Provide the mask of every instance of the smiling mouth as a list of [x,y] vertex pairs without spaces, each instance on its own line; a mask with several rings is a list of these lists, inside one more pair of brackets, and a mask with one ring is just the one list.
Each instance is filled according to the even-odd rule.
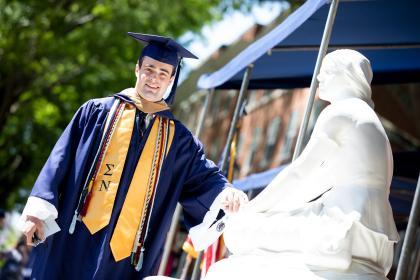
[[160,88],[157,86],[153,86],[146,84],[146,86],[150,88],[156,90]]

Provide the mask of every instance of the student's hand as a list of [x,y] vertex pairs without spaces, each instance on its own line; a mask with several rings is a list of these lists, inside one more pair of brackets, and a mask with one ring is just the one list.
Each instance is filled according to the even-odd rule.
[[248,198],[246,194],[243,192],[234,188],[230,187],[228,188],[229,192],[225,190],[225,195],[222,199],[223,210],[228,214],[237,213],[241,206],[242,206],[248,202]]
[[24,226],[24,230],[23,232],[26,237],[27,243],[27,245],[34,246],[39,245],[37,244],[35,236],[40,240],[38,241],[43,241],[45,238],[43,225],[41,220],[33,216],[27,216],[27,219]]

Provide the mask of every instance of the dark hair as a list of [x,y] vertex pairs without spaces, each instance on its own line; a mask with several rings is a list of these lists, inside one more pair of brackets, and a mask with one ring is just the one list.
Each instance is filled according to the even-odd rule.
[[[139,66],[139,68],[141,68],[144,58],[145,57],[140,55],[137,62]],[[176,71],[175,67],[173,67],[173,71],[172,71],[171,76],[172,78],[175,74],[175,70]]]
[[0,218],[5,218],[5,214],[6,214],[4,210],[2,209],[0,209]]
[[144,56],[139,56],[139,57],[137,62],[139,66],[140,68],[142,64],[144,59]]

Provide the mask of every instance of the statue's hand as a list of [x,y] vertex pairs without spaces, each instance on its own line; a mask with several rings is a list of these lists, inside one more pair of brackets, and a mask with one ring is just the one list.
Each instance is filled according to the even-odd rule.
[[225,191],[225,195],[222,199],[222,203],[223,209],[227,214],[230,214],[238,212],[241,207],[247,203],[248,203],[248,199],[247,195],[243,192],[234,188],[229,188],[229,191]]

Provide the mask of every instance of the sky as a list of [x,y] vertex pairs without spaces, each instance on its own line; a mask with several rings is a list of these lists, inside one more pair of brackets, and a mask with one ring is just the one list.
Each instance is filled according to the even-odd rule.
[[236,41],[243,33],[256,23],[263,25],[268,24],[273,21],[288,4],[278,1],[267,1],[262,3],[256,4],[252,7],[251,12],[247,14],[237,11],[229,13],[220,21],[204,26],[201,31],[201,36],[188,32],[181,37],[179,41],[182,43],[191,41],[187,48],[199,58],[198,60],[188,59],[184,59],[184,67],[180,77],[180,81],[184,80],[187,76],[189,71],[198,67],[208,59],[212,53],[216,51],[221,45],[229,45]]

